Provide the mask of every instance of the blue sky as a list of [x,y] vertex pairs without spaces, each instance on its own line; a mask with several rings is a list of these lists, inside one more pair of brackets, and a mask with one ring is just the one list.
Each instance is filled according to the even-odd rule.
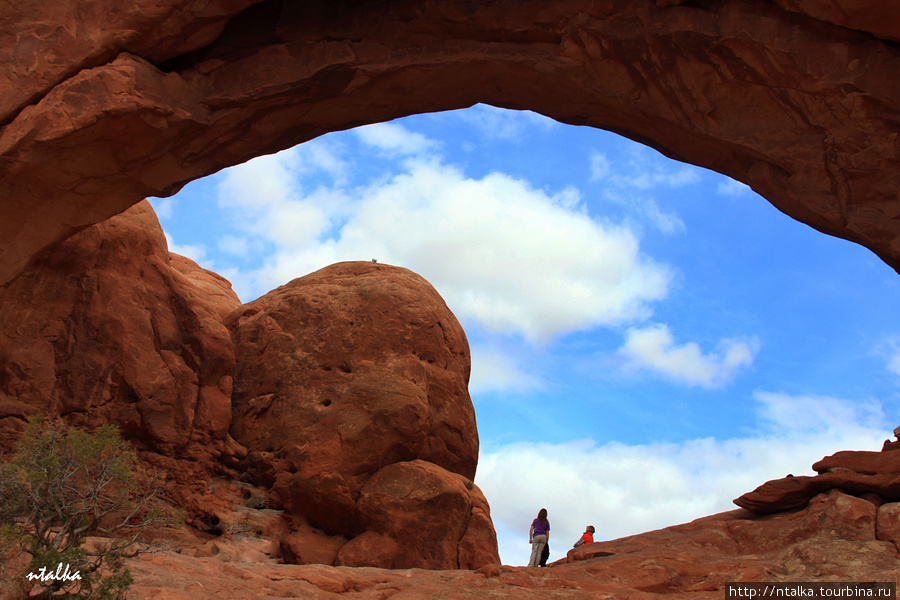
[[535,114],[479,105],[467,110],[418,116],[328,135],[275,155],[259,158],[188,185],[175,197],[152,200],[173,250],[228,278],[243,301],[250,301],[279,285],[341,260],[374,260],[411,269],[432,282],[464,326],[473,352],[471,391],[479,427],[481,454],[476,481],[490,502],[504,564],[528,562],[527,528],[541,506],[549,509],[551,561],[564,555],[589,523],[596,527],[595,539],[613,539],[732,509],[732,499],[772,478],[810,473],[813,461],[844,449],[878,450],[900,421],[900,315],[900,277],[867,249],[822,234],[781,214],[747,187],[715,173],[667,159],[655,151],[608,132],[560,124]]

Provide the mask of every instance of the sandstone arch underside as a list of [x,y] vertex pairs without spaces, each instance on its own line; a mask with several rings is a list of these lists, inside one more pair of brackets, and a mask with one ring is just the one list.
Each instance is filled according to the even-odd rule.
[[169,195],[189,181],[262,154],[278,151],[328,132],[415,113],[459,108],[482,102],[513,109],[530,109],[564,122],[612,130],[645,143],[674,158],[718,171],[748,184],[785,213],[820,230],[867,246],[897,270],[900,262],[900,6],[871,0],[726,0],[722,1],[624,0],[146,0],[126,8],[117,0],[3,3],[0,48],[0,284],[9,283],[38,251],[151,195]]

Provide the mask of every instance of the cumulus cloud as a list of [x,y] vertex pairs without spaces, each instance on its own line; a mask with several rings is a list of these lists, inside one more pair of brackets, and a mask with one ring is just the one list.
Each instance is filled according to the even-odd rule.
[[527,372],[515,359],[509,352],[483,344],[478,344],[471,347],[472,363],[472,369],[469,386],[470,394],[475,395],[487,392],[524,392],[543,389],[545,384],[539,378]]
[[376,148],[385,153],[392,156],[399,155],[413,155],[426,153],[436,149],[437,145],[434,141],[419,133],[410,131],[401,125],[394,123],[379,123],[358,128],[354,130],[363,142],[369,146]]
[[466,178],[459,170],[443,165],[420,165],[382,186],[370,189],[341,233],[340,244],[347,250],[377,249],[386,261],[406,265],[430,279],[460,318],[476,320],[494,333],[519,334],[537,344],[555,335],[600,324],[620,323],[649,314],[648,303],[666,295],[670,276],[667,270],[641,254],[637,238],[628,228],[596,222],[581,211],[572,210],[569,196],[553,197],[523,181],[496,172],[481,179]]
[[[260,294],[301,275],[342,260],[371,260],[405,266],[428,278],[463,322],[476,322],[493,333],[517,335],[539,345],[558,335],[602,325],[619,324],[650,316],[652,303],[666,296],[671,276],[669,269],[642,254],[638,237],[625,225],[601,222],[586,213],[578,190],[569,186],[555,193],[533,188],[528,182],[497,172],[476,180],[428,153],[404,164],[395,175],[362,188],[320,187],[304,195],[295,169],[303,159],[293,151],[255,160],[227,172],[219,186],[220,205],[239,211],[245,230],[274,244],[274,252],[253,276]],[[429,146],[420,136],[392,124],[368,127],[360,136],[381,148],[417,152]]]
[[877,402],[813,396],[793,396],[782,393],[758,392],[753,399],[765,426],[755,436],[722,440],[711,438],[639,445],[612,443],[599,445],[590,439],[559,444],[537,443],[518,443],[482,449],[476,481],[488,498],[498,535],[502,559],[505,564],[526,564],[528,557],[527,529],[540,507],[547,507],[551,523],[551,560],[562,557],[589,524],[596,526],[596,540],[612,539],[669,526],[736,508],[732,500],[769,480],[791,475],[812,474],[811,465],[825,456],[846,449],[878,450],[890,429]]
[[642,328],[629,328],[624,344],[617,353],[624,361],[625,371],[648,370],[662,375],[674,381],[709,388],[718,387],[730,380],[738,370],[752,365],[760,344],[756,338],[743,340],[725,339],[720,342],[717,351],[705,354],[697,343],[691,342],[678,345],[668,327],[662,323]]
[[[277,154],[258,158],[224,172],[218,186],[218,204],[224,209],[231,211],[239,228],[282,249],[300,250],[317,241],[341,216],[347,199],[336,189],[320,187],[304,195],[302,185],[303,175],[311,169],[339,169],[333,164],[336,159],[330,153],[307,148],[302,154],[297,147]],[[332,156],[327,161],[323,156]]]

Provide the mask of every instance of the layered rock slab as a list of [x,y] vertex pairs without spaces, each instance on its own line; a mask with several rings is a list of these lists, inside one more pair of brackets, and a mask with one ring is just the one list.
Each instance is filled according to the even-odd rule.
[[734,500],[738,506],[760,513],[772,513],[804,507],[816,495],[832,489],[839,489],[858,495],[874,494],[880,499],[890,502],[900,501],[900,452],[889,441],[882,452],[856,451],[843,451],[824,458],[811,466],[818,474],[814,476],[791,476],[767,482],[755,489]]
[[[467,389],[470,367],[469,344],[457,320],[429,282],[405,269],[368,262],[335,264],[274,290],[228,317],[237,357],[231,434],[249,453],[241,466],[261,485],[271,486],[273,505],[280,506],[319,533],[321,546],[339,547],[333,561],[342,564],[373,564],[390,567],[468,568],[499,561],[486,501],[472,482],[477,461],[478,442],[474,411]],[[291,547],[304,547],[296,535],[290,541]],[[347,545],[335,543],[343,535]]]

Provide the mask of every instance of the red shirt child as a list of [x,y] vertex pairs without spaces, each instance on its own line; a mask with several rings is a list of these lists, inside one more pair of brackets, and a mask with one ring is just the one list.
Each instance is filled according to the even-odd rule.
[[581,537],[574,545],[573,547],[577,547],[583,544],[588,543],[593,543],[593,534],[595,531],[595,527],[588,525],[585,532]]

